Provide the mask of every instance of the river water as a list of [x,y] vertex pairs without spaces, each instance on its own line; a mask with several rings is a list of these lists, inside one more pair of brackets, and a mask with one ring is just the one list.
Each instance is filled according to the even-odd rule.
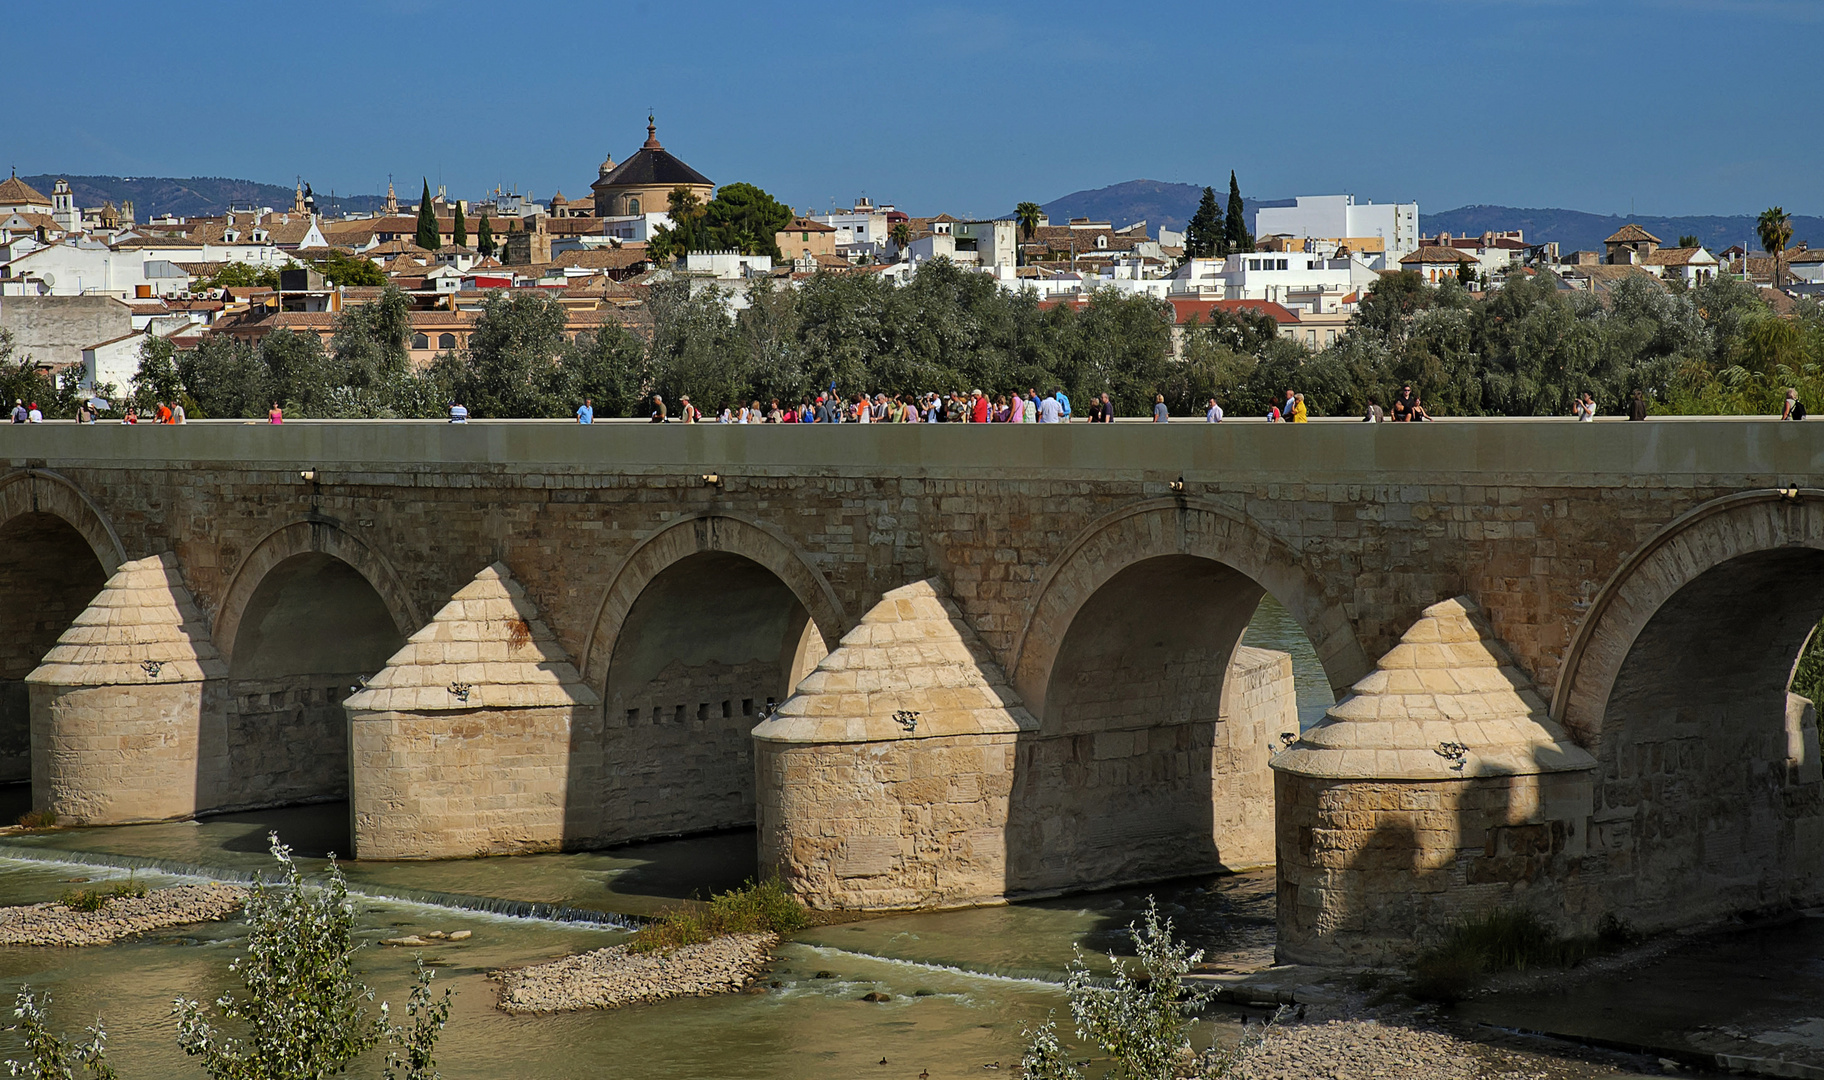
[[[1125,949],[1125,928],[1154,896],[1187,939],[1208,950],[1208,970],[1252,970],[1272,962],[1273,886],[1271,871],[1186,880],[1155,887],[964,911],[895,915],[815,928],[782,945],[772,974],[754,992],[558,1016],[512,1017],[495,1010],[491,972],[623,941],[626,919],[741,884],[756,873],[753,832],[742,830],[596,852],[424,863],[353,863],[344,868],[359,903],[360,967],[381,996],[402,1005],[412,969],[412,950],[382,947],[378,940],[417,931],[469,929],[473,937],[420,950],[458,996],[439,1058],[447,1078],[881,1077],[978,1076],[1014,1072],[1026,1029],[1067,1008],[1060,981],[1078,947],[1105,968],[1104,950]],[[244,927],[229,922],[188,927],[106,947],[79,949],[0,948],[0,1002],[26,984],[51,992],[55,1026],[73,1032],[101,1016],[115,1061],[129,1080],[201,1076],[176,1048],[171,1003],[179,995],[209,1001],[230,986],[227,963],[245,948]],[[309,872],[350,845],[346,803],[151,825],[64,831],[0,840],[0,905],[53,900],[80,881],[132,875],[156,887],[193,874],[220,878],[271,870],[266,835],[276,830]],[[1249,629],[1247,644],[1292,653],[1302,721],[1309,725],[1333,699],[1307,638],[1270,597]],[[1206,1027],[1206,1037],[1235,1038],[1240,1013]],[[0,1031],[0,1055],[18,1052],[14,1033]],[[861,1001],[870,991],[890,995],[885,1003]]]

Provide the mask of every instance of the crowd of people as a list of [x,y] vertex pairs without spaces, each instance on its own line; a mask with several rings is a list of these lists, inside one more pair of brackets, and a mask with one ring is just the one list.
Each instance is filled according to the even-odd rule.
[[[117,421],[124,424],[152,423],[177,425],[187,423],[186,410],[180,401],[158,402],[142,417],[134,406],[129,405]],[[37,402],[26,403],[21,399],[16,399],[11,414],[11,422],[17,424],[45,422],[43,412]],[[74,421],[81,424],[98,423],[99,413],[96,402],[86,400],[76,404]]]
[[[1071,401],[1061,388],[1042,392],[1033,388],[992,397],[980,390],[913,396],[861,393],[851,398],[833,391],[803,398],[797,403],[751,401],[746,404],[725,404],[711,419],[685,395],[674,408],[659,394],[652,395],[648,417],[651,423],[721,423],[1063,423],[1079,418]],[[1114,405],[1106,392],[1088,405],[1087,422],[1111,422],[1114,418]],[[587,400],[576,412],[579,423],[593,423],[593,402]]]

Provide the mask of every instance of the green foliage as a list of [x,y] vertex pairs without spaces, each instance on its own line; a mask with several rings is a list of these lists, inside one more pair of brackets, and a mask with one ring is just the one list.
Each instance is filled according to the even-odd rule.
[[464,402],[475,416],[519,416],[564,415],[569,391],[564,382],[558,361],[565,351],[565,309],[557,299],[538,289],[490,293],[473,329],[465,356],[442,356],[437,363],[450,371],[453,397]]
[[17,823],[20,827],[29,830],[47,829],[55,827],[58,822],[58,817],[55,811],[47,809],[30,811],[19,816]]
[[78,396],[72,380],[58,381],[40,368],[30,354],[14,356],[15,340],[10,330],[0,327],[0,413],[10,412],[14,402],[19,401],[29,405],[36,401],[47,418],[72,416]]
[[477,233],[477,251],[482,256],[493,256],[495,251],[491,222],[484,207],[480,220]]
[[428,185],[428,177],[423,183],[423,192],[417,216],[416,233],[415,241],[418,247],[428,250],[438,250],[441,245],[440,233]]
[[155,408],[159,403],[177,402],[184,390],[175,361],[177,349],[168,339],[149,334],[141,345],[139,370],[132,383],[132,400],[136,408],[143,413]]
[[[225,991],[214,1003],[215,1021],[199,1001],[179,997],[172,1008],[179,1021],[179,1045],[215,1080],[268,1080],[327,1077],[340,1072],[355,1058],[380,1043],[387,1033],[384,1020],[368,1012],[374,995],[354,971],[353,910],[340,869],[332,860],[324,886],[308,888],[290,853],[273,834],[269,847],[282,872],[282,884],[255,883],[247,899],[248,953],[229,966],[242,982],[242,992]],[[217,1025],[225,1023],[242,1029],[237,1037]]]
[[1484,976],[1497,972],[1574,966],[1589,958],[1637,943],[1640,937],[1613,915],[1606,915],[1593,936],[1565,937],[1531,911],[1499,909],[1458,925],[1442,943],[1419,954],[1410,965],[1408,991],[1420,1000],[1455,1001],[1467,994]]
[[757,186],[741,182],[721,186],[706,208],[705,218],[712,245],[751,255],[768,255],[777,260],[781,258],[775,235],[791,223],[793,215],[791,209]]
[[1185,256],[1193,258],[1213,258],[1227,253],[1227,226],[1223,212],[1218,204],[1212,187],[1205,186],[1197,209],[1187,225],[1185,245]]
[[74,1046],[48,1029],[48,1018],[52,998],[46,993],[41,1002],[28,986],[21,988],[16,998],[14,1014],[18,1021],[28,1057],[25,1061],[7,1060],[9,1076],[31,1078],[35,1080],[75,1080],[80,1076],[92,1076],[98,1080],[115,1080],[116,1074],[105,1058],[106,1032],[99,1020],[87,1029],[88,1041]]
[[127,898],[134,899],[143,898],[148,895],[148,888],[142,883],[135,880],[129,880],[114,883],[103,888],[66,890],[59,899],[59,903],[73,911],[91,913],[99,911],[115,899]]
[[1757,219],[1757,235],[1764,249],[1774,260],[1773,284],[1776,288],[1783,284],[1783,259],[1785,250],[1792,237],[1793,232],[1790,217],[1781,207],[1773,206],[1762,212]]
[[1255,239],[1247,226],[1245,207],[1236,176],[1232,170],[1224,229],[1225,254],[1251,252],[1255,250]]
[[[269,847],[280,868],[281,882],[254,884],[244,909],[250,929],[247,954],[229,965],[242,983],[241,993],[225,992],[214,1003],[215,1021],[200,1002],[179,997],[172,1006],[179,1023],[178,1044],[215,1080],[314,1080],[339,1074],[362,1055],[385,1041],[389,1046],[383,1075],[389,1080],[435,1080],[433,1050],[450,1012],[450,994],[434,1000],[429,990],[432,974],[420,963],[408,1007],[409,1027],[397,1027],[387,1022],[388,1006],[382,1002],[376,1016],[368,1011],[375,994],[354,971],[353,909],[340,868],[332,858],[322,886],[308,886],[286,847],[272,833]],[[242,1032],[235,1036],[217,1024],[231,1025]]]
[[666,910],[631,938],[627,945],[635,952],[665,951],[731,934],[771,933],[783,936],[809,925],[809,911],[777,877],[757,883],[751,881],[740,888],[714,896],[709,903]]
[[453,209],[453,225],[452,240],[455,247],[461,248],[467,246],[467,231],[461,204],[457,202]]
[[220,265],[213,275],[195,280],[191,285],[192,292],[200,292],[211,289],[226,288],[267,288],[276,290],[279,284],[278,270],[272,267],[256,266],[241,262],[225,262]]
[[[1023,243],[1029,243],[1035,235],[1041,219],[1045,216],[1042,208],[1039,204],[1029,201],[1025,201],[1018,204],[1015,210],[1015,219]],[[1024,252],[1023,247],[1018,251],[1016,263],[1024,265]]]
[[340,286],[361,286],[376,287],[386,285],[388,279],[379,266],[370,259],[360,256],[351,256],[332,250],[327,257],[314,264],[330,284]]
[[765,254],[776,260],[783,258],[777,244],[777,233],[792,222],[792,210],[755,185],[737,182],[721,187],[709,204],[702,204],[695,194],[682,186],[673,190],[668,197],[668,212],[673,224],[658,228],[648,242],[648,252],[656,265],[666,264],[693,251],[737,250],[748,255]]
[[384,1080],[438,1080],[440,1075],[435,1068],[435,1044],[447,1024],[453,1004],[452,991],[446,987],[441,998],[433,998],[429,988],[435,973],[425,967],[421,956],[416,958],[416,976],[407,1003],[408,1025],[389,1030],[392,1045],[389,1049],[383,1074]]
[[1702,246],[1700,239],[1696,235],[1690,234],[1682,234],[1678,239],[1676,246],[1680,248],[1693,248]]
[[[1079,949],[1067,972],[1066,989],[1077,1036],[1112,1057],[1109,1080],[1165,1080],[1214,1078],[1228,1075],[1247,1053],[1248,1043],[1226,1052],[1216,1045],[1200,1053],[1191,1045],[1193,1018],[1214,998],[1211,990],[1187,991],[1183,978],[1203,956],[1174,938],[1170,919],[1162,919],[1152,899],[1140,922],[1128,927],[1139,968],[1110,953],[1113,976],[1109,981],[1092,975]],[[1029,1080],[1080,1080],[1085,1074],[1072,1062],[1059,1041],[1054,1019],[1022,1033],[1029,1043],[1022,1057],[1022,1074]]]

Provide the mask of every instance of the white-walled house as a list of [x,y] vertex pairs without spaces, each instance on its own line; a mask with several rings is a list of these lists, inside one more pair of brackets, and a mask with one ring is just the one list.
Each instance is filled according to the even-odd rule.
[[91,391],[110,385],[115,393],[125,394],[131,391],[131,384],[139,370],[142,346],[152,336],[149,330],[140,330],[86,347],[82,351],[82,386]]
[[1186,259],[1170,279],[1172,295],[1216,299],[1268,301],[1288,306],[1309,306],[1313,298],[1344,294],[1371,286],[1379,276],[1373,265],[1361,257],[1297,252],[1256,252],[1231,255],[1223,259]]
[[190,279],[165,258],[137,249],[117,251],[93,240],[65,240],[24,253],[0,267],[0,292],[9,295],[45,295],[68,296],[99,294],[132,297],[145,288],[154,296],[186,291]]
[[1255,212],[1255,236],[1278,235],[1345,242],[1379,237],[1384,248],[1386,266],[1391,267],[1403,256],[1417,250],[1420,244],[1418,203],[1377,204],[1372,202],[1357,203],[1353,195],[1299,196],[1292,207],[1261,207]]
[[1715,278],[1719,269],[1719,259],[1701,246],[1690,248],[1659,248],[1650,252],[1643,260],[1643,267],[1664,279],[1680,279],[1685,285],[1693,287],[1707,283]]

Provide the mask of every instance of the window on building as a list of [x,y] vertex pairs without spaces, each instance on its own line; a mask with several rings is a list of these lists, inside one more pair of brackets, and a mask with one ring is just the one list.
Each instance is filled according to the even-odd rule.
[[441,333],[438,339],[438,347],[441,349],[454,349],[456,346],[456,336],[452,333]]
[[1317,333],[1316,329],[1308,329],[1306,332],[1306,344],[1315,348],[1316,343]]
[[429,339],[427,335],[422,333],[415,333],[412,337],[412,348],[418,350],[429,349]]
[[808,231],[801,233],[801,242],[809,242],[809,235]]
[[1285,259],[1277,260],[1277,270],[1287,270],[1289,265],[1289,261]]
[[628,200],[628,211],[629,215],[637,215],[642,214],[640,200],[636,198],[632,198]]

